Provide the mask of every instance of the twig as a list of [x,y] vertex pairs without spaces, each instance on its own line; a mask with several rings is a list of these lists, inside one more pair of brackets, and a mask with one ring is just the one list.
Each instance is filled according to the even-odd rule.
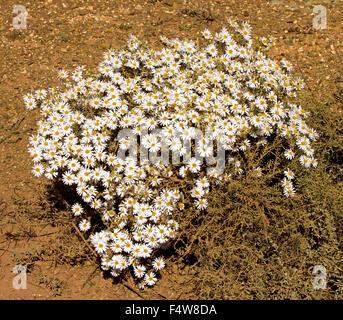
[[168,298],[159,292],[155,289],[153,289],[153,292],[155,292],[161,297],[166,300],[170,300]]
[[144,297],[142,295],[129,285],[124,283],[121,284],[126,287],[128,289],[133,292],[141,298],[144,299]]
[[184,292],[181,292],[175,299],[175,300],[179,300],[179,299]]
[[37,237],[41,237],[54,234],[58,232],[49,232],[51,233],[47,233],[39,235],[32,236],[32,237],[37,238]]
[[74,223],[73,221],[72,224],[75,229],[79,235],[82,239],[93,254],[96,257],[98,257],[97,253],[95,251],[89,244],[81,233],[77,227]]
[[99,268],[97,265],[96,267],[93,271],[88,277],[87,279],[81,287],[82,290],[87,282],[88,283],[91,279],[95,273]]

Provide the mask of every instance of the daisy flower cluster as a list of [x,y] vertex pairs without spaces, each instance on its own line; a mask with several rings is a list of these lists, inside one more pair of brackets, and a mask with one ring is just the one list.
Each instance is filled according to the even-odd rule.
[[[195,208],[203,212],[207,207],[206,195],[210,192],[211,185],[243,173],[245,168],[239,158],[252,144],[265,144],[276,134],[284,138],[289,147],[283,156],[289,160],[297,158],[304,167],[317,166],[311,143],[318,134],[305,123],[306,111],[290,101],[304,85],[303,80],[290,76],[291,64],[284,59],[279,63],[268,58],[267,51],[274,39],[261,38],[264,49],[253,48],[250,25],[230,19],[228,27],[213,35],[209,30],[204,30],[196,40],[186,40],[161,38],[163,46],[161,50],[147,49],[133,34],[124,49],[106,51],[97,73],[92,75],[83,67],[78,67],[74,72],[60,71],[61,87],[38,91],[24,96],[25,106],[31,110],[39,106],[42,118],[38,123],[38,133],[30,137],[29,152],[33,159],[33,174],[38,177],[62,180],[65,185],[74,187],[80,198],[71,208],[81,231],[85,233],[98,254],[102,269],[117,277],[130,269],[140,288],[154,285],[165,263],[160,253],[171,244],[178,231],[178,224],[175,219],[176,214],[185,209],[185,199],[192,199]],[[224,171],[212,166],[220,160],[209,161],[207,168],[201,158],[213,159],[213,139],[217,140],[217,150],[222,149],[227,157]],[[286,196],[292,196],[295,191],[292,184],[294,173],[287,169],[282,185]],[[167,150],[176,160],[171,163],[160,157]],[[101,218],[102,226],[93,225],[95,211]],[[197,130],[208,133],[195,142]],[[257,177],[263,173],[259,166],[255,171]],[[122,136],[123,131],[131,133]],[[188,153],[187,144],[192,152]]]

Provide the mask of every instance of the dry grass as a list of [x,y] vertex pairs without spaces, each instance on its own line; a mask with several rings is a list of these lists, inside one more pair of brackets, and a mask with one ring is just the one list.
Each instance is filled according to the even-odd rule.
[[[260,180],[246,173],[240,180],[222,184],[211,193],[209,201],[209,208],[205,214],[190,210],[179,218],[183,232],[176,247],[181,255],[190,261],[197,278],[197,296],[206,299],[343,299],[343,253],[342,249],[343,211],[343,144],[342,137],[343,119],[342,114],[329,111],[335,102],[342,108],[343,91],[336,87],[333,92],[333,100],[323,101],[314,97],[308,89],[300,99],[301,106],[311,105],[312,116],[309,123],[319,132],[321,137],[315,144],[320,165],[316,169],[304,170],[296,166],[292,168],[297,174],[296,185],[297,192],[294,198],[289,199],[281,196],[281,184],[275,182],[285,166],[282,156],[282,145],[276,140],[269,152],[258,152],[252,149],[250,153],[251,157],[247,161],[253,165],[265,168],[265,175]],[[327,290],[314,291],[312,285],[312,273],[314,266],[320,264],[326,267],[328,275]]]
[[[313,5],[323,3],[295,1],[286,7],[285,1],[275,4],[259,1],[132,1],[125,2],[76,0],[64,2],[65,8],[59,0],[35,1],[21,1],[29,10],[28,30],[16,31],[10,26],[13,17],[11,9],[16,1],[7,0],[0,3],[0,55],[3,59],[0,71],[1,114],[0,119],[0,157],[1,161],[0,182],[0,245],[0,298],[128,299],[343,299],[343,293],[343,180],[343,120],[342,113],[343,99],[342,62],[339,57],[342,53],[341,1],[325,1],[328,12],[329,28],[320,32],[311,27]],[[273,49],[273,56],[283,55],[294,64],[294,72],[306,80],[308,87],[299,98],[299,103],[311,112],[310,125],[316,128],[321,137],[315,146],[319,163],[317,170],[301,170],[297,165],[293,168],[297,174],[296,196],[292,200],[281,196],[281,187],[275,183],[285,165],[279,156],[283,147],[277,139],[273,150],[250,152],[250,158],[241,160],[263,167],[266,174],[260,181],[247,174],[239,180],[221,184],[212,191],[207,212],[201,215],[195,210],[189,210],[179,217],[182,232],[173,250],[169,252],[168,267],[155,288],[138,293],[128,278],[121,284],[105,278],[91,252],[72,226],[68,199],[61,188],[39,181],[30,174],[31,162],[26,152],[28,139],[34,128],[40,113],[26,114],[21,99],[24,93],[56,84],[56,71],[62,66],[69,70],[80,64],[94,70],[104,50],[110,47],[117,48],[128,39],[130,32],[149,42],[149,46],[158,46],[158,37],[163,34],[169,37],[194,38],[197,31],[205,29],[216,30],[224,25],[228,16],[234,16],[250,22],[258,36],[271,34],[277,37],[277,47]],[[19,263],[28,266],[28,291],[18,292],[11,288],[12,267]],[[312,286],[312,268],[320,263],[327,268],[328,289],[316,291]]]

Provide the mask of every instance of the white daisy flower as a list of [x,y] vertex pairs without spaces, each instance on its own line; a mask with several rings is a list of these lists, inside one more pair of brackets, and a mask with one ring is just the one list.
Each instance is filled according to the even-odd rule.
[[153,268],[157,271],[159,271],[165,267],[165,262],[163,258],[159,257],[160,258],[155,258],[152,263]]
[[144,283],[149,286],[153,286],[156,282],[157,280],[156,276],[154,272],[150,272],[146,274],[145,273],[144,279]]
[[90,222],[85,219],[83,219],[79,224],[79,229],[84,232],[89,230],[91,226]]

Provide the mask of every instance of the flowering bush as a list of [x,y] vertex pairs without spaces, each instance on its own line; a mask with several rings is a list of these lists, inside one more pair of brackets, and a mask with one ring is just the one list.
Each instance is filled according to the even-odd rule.
[[[185,209],[185,198],[194,198],[194,206],[205,214],[207,203],[206,197],[213,183],[230,180],[244,172],[245,168],[240,156],[253,144],[264,146],[277,135],[283,138],[287,147],[283,155],[289,160],[297,158],[304,167],[317,166],[310,143],[318,134],[304,122],[306,111],[290,101],[305,84],[302,79],[290,77],[291,64],[283,59],[280,64],[268,58],[268,51],[273,44],[274,38],[258,38],[260,46],[254,48],[249,24],[228,20],[232,33],[225,28],[214,36],[206,29],[196,41],[161,38],[164,48],[160,50],[145,49],[134,35],[121,51],[108,50],[98,68],[98,74],[92,75],[81,66],[69,76],[68,71],[60,70],[61,87],[37,91],[24,97],[26,107],[30,110],[40,106],[42,118],[39,122],[38,134],[31,137],[29,151],[34,160],[33,174],[51,179],[61,179],[67,186],[74,186],[81,199],[70,208],[78,220],[79,229],[87,234],[101,261],[101,268],[108,271],[115,277],[130,269],[138,280],[139,287],[152,286],[157,280],[157,273],[166,265],[160,253],[171,244],[178,231],[175,215]],[[293,196],[295,191],[292,182],[295,173],[287,169],[281,182],[285,196]],[[258,167],[253,169],[257,177],[262,174],[262,168]]]

